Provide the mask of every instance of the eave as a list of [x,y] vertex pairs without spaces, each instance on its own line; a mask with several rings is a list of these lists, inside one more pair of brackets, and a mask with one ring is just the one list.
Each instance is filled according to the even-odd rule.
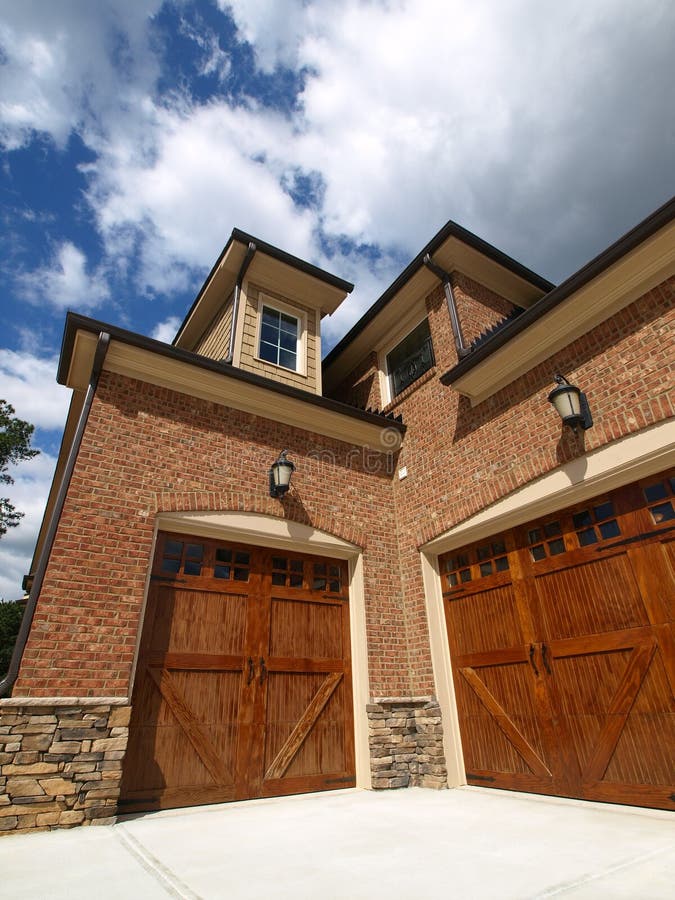
[[643,295],[675,273],[675,197],[617,241],[609,248],[487,340],[440,378],[441,382],[470,398],[472,405],[480,403]]
[[173,344],[188,350],[193,348],[224,302],[233,290],[249,244],[255,244],[256,252],[246,273],[246,280],[266,289],[277,292],[306,306],[317,309],[321,315],[332,314],[344,299],[353,289],[354,285],[249,234],[238,229],[234,229],[227,243],[199,292],[178,331]]
[[526,308],[534,304],[554,287],[551,283],[454,222],[450,220],[425,246],[398,277],[324,359],[323,368],[324,385],[333,387],[353,369],[367,353],[395,328],[401,317],[416,302],[424,298],[439,283],[438,278],[422,262],[428,253],[437,264],[449,272],[460,271],[517,305]]
[[[111,338],[103,370],[113,372],[253,414],[351,444],[382,452],[396,448],[405,433],[405,426],[398,420],[362,410],[272,380],[89,318],[68,313],[57,379],[60,383],[81,391],[88,383],[97,339],[100,332],[107,332]],[[396,436],[395,447],[390,447],[391,434]]]

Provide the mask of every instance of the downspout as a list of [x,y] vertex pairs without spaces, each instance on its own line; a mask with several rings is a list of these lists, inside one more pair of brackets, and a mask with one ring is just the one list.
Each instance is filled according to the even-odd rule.
[[250,264],[257,249],[255,243],[250,242],[247,249],[246,254],[239,271],[234,291],[232,319],[228,353],[223,361],[232,365],[234,356],[234,349],[239,308],[241,288],[245,274]]
[[0,683],[0,698],[9,697],[19,672],[19,668],[30,631],[35,611],[55,537],[58,524],[65,500],[91,407],[110,340],[110,335],[105,332],[100,332],[96,349],[89,383],[73,441],[71,446],[39,559],[35,575],[14,648],[8,673]]
[[471,348],[465,345],[454,296],[449,273],[433,262],[429,254],[426,254],[423,259],[424,265],[442,281],[446,298],[451,324],[457,352],[460,359],[471,353]]

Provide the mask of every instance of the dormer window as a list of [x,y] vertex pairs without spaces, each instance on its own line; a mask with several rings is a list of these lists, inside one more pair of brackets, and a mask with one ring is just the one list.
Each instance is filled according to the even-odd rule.
[[299,322],[297,318],[264,305],[262,315],[259,356],[263,360],[297,371],[298,351]]
[[386,364],[389,381],[390,395],[392,400],[435,364],[428,319],[425,318],[402,340],[386,355]]
[[263,295],[259,310],[259,326],[257,348],[257,358],[263,361],[301,374],[305,373],[305,340],[306,326],[305,315],[300,311],[277,301]]

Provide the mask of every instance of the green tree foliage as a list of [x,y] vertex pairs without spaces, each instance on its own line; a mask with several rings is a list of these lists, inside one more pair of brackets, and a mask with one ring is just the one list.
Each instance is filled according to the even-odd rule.
[[6,602],[0,601],[0,681],[8,671],[13,650],[18,633],[24,610],[22,604],[18,601],[12,601]]
[[[8,473],[9,465],[32,458],[40,452],[30,447],[31,438],[34,430],[34,426],[14,416],[15,409],[4,400],[0,400],[0,484],[12,484],[14,480]],[[6,533],[8,528],[17,526],[23,514],[15,509],[8,499],[0,497],[0,538]]]

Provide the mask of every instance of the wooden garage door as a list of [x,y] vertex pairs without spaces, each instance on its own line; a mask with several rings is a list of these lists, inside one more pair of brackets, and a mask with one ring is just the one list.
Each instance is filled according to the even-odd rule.
[[124,765],[121,806],[125,810],[162,808],[347,787],[355,784],[347,574],[345,562],[180,535],[160,534],[153,569],[134,691],[129,744]]
[[675,476],[667,472],[446,555],[440,561],[448,635],[451,652],[465,764],[468,783],[604,801],[675,809],[675,543]]

